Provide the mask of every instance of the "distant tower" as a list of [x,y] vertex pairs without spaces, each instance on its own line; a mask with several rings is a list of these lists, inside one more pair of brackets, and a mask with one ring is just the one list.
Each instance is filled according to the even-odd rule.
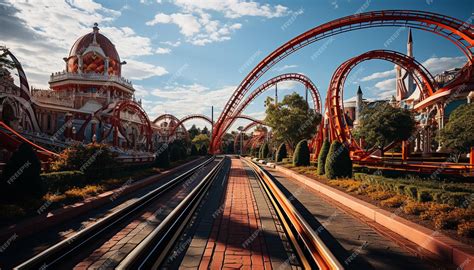
[[354,125],[359,122],[359,118],[361,110],[362,110],[363,98],[363,94],[360,85],[359,86],[357,92],[356,102],[355,115]]
[[[400,101],[407,98],[412,95],[415,90],[415,86],[413,75],[409,72],[402,70],[401,66],[395,65],[396,77],[396,101]],[[407,56],[414,58],[413,53],[413,43],[412,32],[410,28],[408,35],[407,48]]]
[[[411,96],[415,90],[414,78],[413,77],[412,73],[408,73],[407,88],[407,97]],[[411,28],[410,28],[408,36],[407,49],[407,55],[410,57],[414,58],[413,51],[413,44],[412,33]]]

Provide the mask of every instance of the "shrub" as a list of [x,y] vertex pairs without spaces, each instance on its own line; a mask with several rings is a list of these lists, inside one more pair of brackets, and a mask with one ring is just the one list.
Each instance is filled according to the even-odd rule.
[[69,171],[80,170],[84,172],[88,178],[103,177],[107,177],[111,176],[111,172],[114,173],[118,171],[114,169],[119,167],[116,159],[116,154],[110,151],[109,147],[104,144],[91,143],[87,145],[78,144],[66,149],[61,153],[61,157],[52,163],[51,167],[52,171]]
[[208,150],[206,145],[202,145],[199,150],[199,154],[202,156],[204,156],[208,155]]
[[434,224],[435,228],[439,230],[442,229],[456,229],[458,225],[460,222],[460,220],[456,219],[454,216],[447,213],[443,213],[434,217]]
[[408,201],[403,208],[403,211],[407,214],[419,215],[421,213],[427,209],[427,207],[426,203],[421,203],[414,201]]
[[264,143],[261,147],[261,150],[259,158],[262,159],[267,159],[270,153],[270,152],[269,148],[268,143]]
[[73,187],[80,187],[84,185],[86,180],[85,174],[80,171],[64,171],[62,172],[56,172],[46,173],[41,175],[44,185],[48,191],[58,191],[63,192],[63,191]]
[[446,203],[457,207],[461,207],[466,208],[470,206],[470,198],[471,194],[470,193],[462,192],[449,192],[442,194],[442,200]]
[[394,195],[390,193],[385,191],[376,191],[374,192],[368,194],[368,195],[371,199],[376,200],[385,200],[390,198]]
[[192,144],[191,147],[190,155],[192,156],[196,156],[198,155],[198,151],[196,145],[194,144]]
[[13,200],[17,201],[19,198],[40,197],[43,195],[42,184],[40,175],[41,169],[41,164],[36,154],[31,146],[27,143],[23,143],[19,146],[18,150],[13,153],[10,159],[7,163],[3,172],[0,187],[0,192],[1,200],[9,201]]
[[434,217],[439,215],[443,213],[447,213],[451,211],[454,208],[446,204],[431,203],[428,209],[427,210],[420,214],[420,218],[425,220],[434,218]]
[[309,166],[310,164],[310,152],[306,140],[301,140],[297,145],[295,151],[293,159],[293,165],[296,166]]
[[418,199],[417,192],[418,194],[417,187],[413,185],[408,185],[410,186],[406,186],[404,191],[405,195],[406,195],[411,198],[411,199],[416,200]]
[[162,168],[166,168],[170,166],[169,147],[169,145],[165,144],[164,144],[157,149],[159,149],[155,154],[155,159],[154,166],[157,167]]
[[276,158],[275,162],[279,162],[283,161],[284,158],[287,158],[287,151],[285,143],[282,143],[279,147],[277,151]]
[[331,145],[326,159],[325,168],[325,173],[327,178],[332,179],[343,177],[352,177],[352,162],[350,158],[348,149],[344,145],[338,141],[334,141]]
[[381,201],[381,205],[384,206],[388,207],[395,208],[402,206],[405,202],[406,200],[406,196],[396,195],[392,197]]
[[320,151],[318,157],[318,171],[317,169],[318,175],[324,175],[325,173],[325,164],[328,153],[329,152],[330,144],[328,140],[324,140]]
[[457,231],[458,235],[465,237],[472,238],[474,238],[474,221],[466,221],[468,222],[463,222],[458,225]]
[[431,193],[429,193],[433,190],[427,189],[418,189],[417,194],[417,201],[420,202],[425,202],[432,201],[433,199]]
[[64,195],[66,195],[66,197],[75,199],[76,198],[83,198],[81,199],[94,195],[96,195],[103,191],[103,187],[99,185],[88,185],[82,188],[73,188],[64,192]]

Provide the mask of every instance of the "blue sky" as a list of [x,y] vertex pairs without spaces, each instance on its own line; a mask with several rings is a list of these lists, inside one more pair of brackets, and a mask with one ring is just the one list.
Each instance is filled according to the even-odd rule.
[[[137,90],[137,96],[143,100],[145,109],[152,119],[163,112],[172,113],[179,117],[192,113],[210,113],[210,106],[215,105],[215,117],[240,82],[259,61],[279,46],[297,35],[328,21],[352,14],[365,5],[365,11],[388,9],[411,9],[435,12],[454,17],[464,21],[473,21],[474,1],[454,1],[446,0],[405,1],[307,0],[255,1],[228,0],[214,1],[179,0],[103,1],[98,0],[42,1],[12,1],[0,0],[2,45],[9,46],[23,64],[31,85],[47,89],[48,74],[64,69],[62,57],[66,56],[76,38],[90,31],[93,23],[98,21],[101,32],[114,42],[122,59],[129,63],[123,68],[123,76],[132,80]],[[274,76],[288,72],[304,73],[317,85],[323,98],[333,72],[341,63],[349,58],[372,49],[390,49],[405,53],[408,29],[389,27],[354,31],[315,43],[289,56],[265,74],[255,86]],[[359,83],[367,98],[384,98],[394,94],[394,81],[393,64],[377,60],[361,63],[352,71],[353,75],[346,85],[344,98],[353,97]],[[414,53],[417,60],[425,64],[434,75],[443,70],[464,65],[465,59],[459,50],[452,44],[438,36],[414,29]],[[244,112],[260,119],[264,117],[263,94]],[[302,85],[288,83],[280,86],[280,96],[295,91],[304,94]],[[197,121],[198,126],[204,126],[202,122]],[[392,37],[393,42],[386,42]]]

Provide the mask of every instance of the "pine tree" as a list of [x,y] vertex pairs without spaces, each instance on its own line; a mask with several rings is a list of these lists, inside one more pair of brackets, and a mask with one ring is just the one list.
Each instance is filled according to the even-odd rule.
[[318,175],[324,175],[325,173],[325,164],[327,156],[329,151],[330,145],[329,141],[327,139],[325,140],[324,140],[323,144],[319,153],[318,160]]
[[282,143],[279,147],[277,151],[276,158],[275,162],[280,162],[285,158],[287,158],[287,151],[285,143]]
[[348,149],[342,143],[338,141],[334,141],[331,145],[326,159],[325,168],[325,174],[328,179],[332,179],[350,177],[352,176],[352,163]]

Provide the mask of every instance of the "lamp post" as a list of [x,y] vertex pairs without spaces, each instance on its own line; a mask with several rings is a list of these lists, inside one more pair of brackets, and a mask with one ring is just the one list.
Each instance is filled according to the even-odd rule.
[[243,126],[239,126],[238,129],[240,132],[240,155],[244,154],[243,153],[243,132],[242,132],[244,128]]

